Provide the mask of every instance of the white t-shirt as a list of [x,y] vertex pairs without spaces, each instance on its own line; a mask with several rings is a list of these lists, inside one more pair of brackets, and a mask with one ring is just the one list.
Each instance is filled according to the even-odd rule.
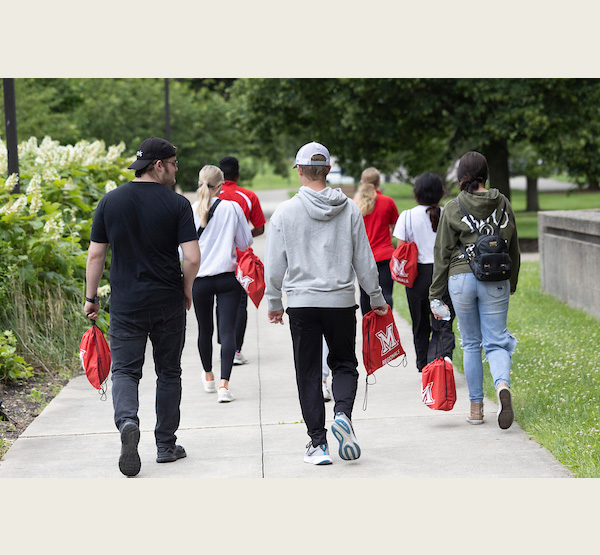
[[[215,275],[227,272],[234,272],[237,264],[236,248],[243,251],[253,244],[253,238],[249,226],[242,210],[238,203],[221,199],[219,204],[199,240],[199,244],[201,255],[201,264],[196,277],[202,277]],[[200,218],[197,212],[198,200],[192,206],[196,230],[200,227]],[[217,199],[211,198],[211,206]]]
[[428,207],[423,205],[419,205],[409,210],[403,211],[400,215],[396,223],[393,234],[397,238],[404,241],[412,241],[417,244],[418,252],[418,258],[417,262],[423,264],[431,264],[435,261],[433,252],[436,235],[432,228],[430,217],[426,211]]

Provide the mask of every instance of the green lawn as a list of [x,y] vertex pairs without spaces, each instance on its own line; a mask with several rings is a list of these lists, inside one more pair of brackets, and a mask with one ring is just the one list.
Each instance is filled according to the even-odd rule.
[[[517,292],[511,297],[508,318],[508,328],[519,341],[513,357],[511,376],[516,421],[527,433],[551,452],[578,477],[600,477],[600,358],[598,354],[598,343],[600,339],[600,322],[581,310],[573,308],[540,291],[539,262],[522,263]],[[394,292],[394,306],[402,316],[410,322],[404,287],[395,283]],[[495,400],[495,394],[487,363],[485,363],[484,391],[487,397]],[[462,354],[458,331],[455,323],[457,346],[453,359],[456,368],[462,371]],[[494,414],[487,409],[486,418],[489,425],[494,425]]]

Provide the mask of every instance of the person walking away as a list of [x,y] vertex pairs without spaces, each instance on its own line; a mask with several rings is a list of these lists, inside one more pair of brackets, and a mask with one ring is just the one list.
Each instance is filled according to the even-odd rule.
[[[510,389],[510,372],[512,355],[517,343],[507,328],[507,317],[510,295],[516,291],[520,266],[520,253],[514,212],[508,199],[494,188],[488,190],[485,186],[488,176],[488,167],[486,158],[478,152],[468,152],[460,160],[457,170],[460,192],[456,199],[447,203],[440,219],[434,249],[434,263],[433,278],[429,294],[430,301],[443,298],[448,290],[457,316],[462,342],[464,371],[469,392],[470,412],[467,421],[471,424],[483,424],[483,378],[482,347],[488,361],[498,400],[497,422],[501,429],[508,429],[513,422],[514,414]],[[497,225],[501,237],[507,241],[511,265],[510,279],[498,281],[481,281],[476,278],[462,249],[461,244],[470,258],[473,254],[478,235],[473,225],[483,234],[494,234]],[[471,217],[467,217],[460,207],[459,202]]]
[[[106,194],[99,202],[93,220],[86,269],[86,300],[83,311],[92,319],[97,319],[100,307],[97,289],[103,273],[108,246],[112,252],[110,271],[111,294],[109,335],[112,358],[112,392],[115,425],[119,430],[122,444],[118,467],[125,476],[136,476],[141,468],[138,446],[140,438],[138,411],[138,391],[148,336],[152,344],[156,375],[156,418],[155,437],[158,463],[172,462],[187,456],[184,448],[176,444],[176,433],[180,420],[181,380],[181,357],[185,335],[186,311],[192,306],[192,284],[200,263],[200,255],[190,202],[172,190],[178,166],[175,147],[164,139],[152,137],[142,142],[137,152],[137,159],[128,167],[135,170],[135,179]],[[178,245],[182,252],[182,264],[179,259]]]
[[221,343],[220,381],[217,398],[219,403],[229,403],[235,399],[229,389],[229,385],[236,347],[235,322],[243,290],[235,276],[237,261],[236,249],[243,251],[250,247],[253,241],[251,232],[241,207],[235,202],[220,199],[219,195],[224,179],[223,173],[217,166],[207,165],[199,171],[198,200],[192,206],[201,255],[201,263],[193,285],[193,295],[194,307],[198,325],[198,348],[204,372],[203,384],[206,392],[211,393],[216,391],[212,366],[213,344],[212,340],[214,328],[213,317],[214,298],[217,298],[217,324],[219,328]]
[[[393,230],[398,218],[398,211],[395,201],[390,197],[383,195],[379,189],[380,185],[380,174],[376,168],[370,167],[363,171],[361,177],[361,185],[354,200],[358,205],[363,216],[366,231],[379,273],[379,284],[382,289],[384,297],[388,305],[393,308],[393,282],[389,265],[394,249],[391,239]],[[360,292],[360,305],[363,316],[371,310],[369,296],[361,287]]]
[[[252,191],[237,185],[240,175],[238,159],[232,156],[226,156],[220,160],[219,167],[223,171],[225,180],[222,186],[219,198],[237,202],[241,207],[248,222],[252,224],[252,236],[256,237],[264,233],[266,220],[257,195]],[[243,345],[247,323],[247,311],[248,297],[243,287],[239,307],[235,323],[236,350],[234,357],[234,365],[241,365],[249,363],[241,351]],[[238,261],[241,253],[238,250]]]
[[452,327],[455,316],[454,310],[448,292],[444,293],[442,301],[450,308],[450,320],[439,320],[434,318],[429,305],[429,288],[432,282],[435,240],[442,209],[439,204],[445,193],[441,179],[435,173],[424,173],[415,179],[414,194],[418,206],[401,213],[395,226],[393,235],[399,240],[399,244],[405,241],[416,242],[418,251],[417,268],[417,276],[411,288],[405,287],[412,323],[413,340],[416,354],[416,362],[419,373],[430,362],[441,356],[451,363],[455,346],[455,339]]
[[305,462],[318,465],[331,464],[325,426],[325,408],[322,390],[322,335],[329,346],[328,362],[331,369],[335,419],[331,430],[339,443],[339,457],[345,460],[358,459],[361,453],[351,419],[357,389],[356,324],[355,278],[369,296],[372,309],[382,316],[389,310],[378,284],[377,268],[364,227],[363,219],[358,206],[339,190],[326,187],[326,177],[330,170],[330,153],[324,145],[312,141],[298,150],[295,163],[301,187],[293,198],[279,205],[271,218],[266,244],[265,268],[266,296],[268,303],[268,318],[271,323],[283,323],[282,290],[286,291],[300,406],[310,439],[304,458]]

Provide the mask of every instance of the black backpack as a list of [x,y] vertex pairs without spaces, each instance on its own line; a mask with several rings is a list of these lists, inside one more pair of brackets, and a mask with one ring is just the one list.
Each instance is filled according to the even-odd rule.
[[499,235],[499,224],[504,218],[506,207],[506,200],[504,203],[503,209],[493,234],[481,234],[472,217],[465,209],[458,199],[456,199],[461,209],[467,218],[472,229],[478,236],[474,248],[474,256],[470,259],[463,244],[459,240],[459,245],[476,278],[481,281],[502,281],[510,278],[511,272],[511,261],[508,252],[508,246],[506,240]]

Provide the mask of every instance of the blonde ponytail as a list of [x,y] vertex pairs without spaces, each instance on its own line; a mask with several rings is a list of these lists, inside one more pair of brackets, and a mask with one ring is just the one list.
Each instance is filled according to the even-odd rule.
[[363,170],[361,177],[361,185],[355,198],[355,201],[359,207],[363,216],[363,217],[372,213],[376,203],[376,190],[380,184],[380,175],[377,169],[373,167]]
[[199,172],[198,190],[197,192],[199,203],[196,210],[200,218],[201,227],[206,227],[207,223],[208,214],[211,204],[211,199],[215,188],[219,190],[224,181],[223,173],[217,166],[211,165],[205,165]]

